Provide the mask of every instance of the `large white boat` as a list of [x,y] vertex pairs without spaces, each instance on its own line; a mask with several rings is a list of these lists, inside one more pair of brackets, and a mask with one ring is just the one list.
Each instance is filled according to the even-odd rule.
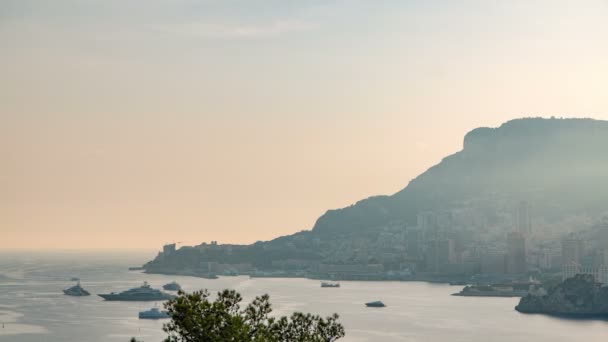
[[134,288],[118,293],[113,292],[109,294],[99,294],[99,296],[109,301],[155,301],[168,300],[176,298],[176,296],[171,294],[166,293],[156,289],[151,288],[146,281],[141,287]]

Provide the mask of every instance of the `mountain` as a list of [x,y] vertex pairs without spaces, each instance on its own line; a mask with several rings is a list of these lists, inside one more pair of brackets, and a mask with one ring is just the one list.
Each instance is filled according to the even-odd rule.
[[[476,128],[465,136],[462,150],[449,156],[414,179],[402,190],[390,196],[377,196],[362,200],[349,207],[328,211],[317,220],[312,230],[246,246],[206,245],[183,247],[170,255],[162,254],[145,266],[148,272],[164,272],[193,273],[208,272],[208,269],[196,271],[206,262],[234,263],[251,263],[256,269],[312,269],[321,264],[382,264],[384,270],[402,270],[406,264],[414,268],[429,267],[429,255],[422,254],[431,247],[421,242],[416,230],[429,228],[417,221],[428,212],[435,216],[431,229],[444,229],[442,239],[450,238],[455,244],[454,249],[462,255],[477,255],[480,246],[477,237],[482,231],[486,242],[493,241],[500,244],[515,226],[514,213],[518,204],[527,202],[533,210],[534,217],[546,223],[544,228],[555,234],[561,221],[563,229],[580,228],[567,219],[578,216],[599,217],[608,207],[608,122],[589,119],[558,119],[526,118],[509,121],[496,128]],[[438,222],[444,213],[448,213],[448,224]],[[545,232],[538,230],[537,234],[542,237]],[[439,260],[434,267],[437,273]],[[446,234],[445,226],[451,226]]]
[[391,196],[379,196],[360,201],[350,207],[328,211],[316,221],[313,231],[326,235],[340,234],[346,231],[363,230],[373,226],[381,226],[395,220],[403,220],[409,225],[416,225],[417,214],[423,211],[448,209],[464,205],[469,202],[498,196],[516,201],[521,200],[533,201],[538,214],[553,216],[582,211],[598,214],[605,210],[608,197],[608,122],[589,119],[555,119],[528,118],[509,121],[497,128],[476,128],[465,136],[463,150],[444,158],[441,162],[414,179],[402,190]]

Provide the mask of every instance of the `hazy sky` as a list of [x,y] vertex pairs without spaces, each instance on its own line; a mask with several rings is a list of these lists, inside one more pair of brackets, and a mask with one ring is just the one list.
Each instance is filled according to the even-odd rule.
[[173,240],[195,245],[203,241],[246,243],[308,229],[326,209],[344,207],[370,195],[395,193],[425,169],[461,148],[464,133],[478,126],[494,126],[520,116],[582,116],[608,119],[608,1],[510,1],[254,0],[96,0],[0,0],[0,248],[155,248]]

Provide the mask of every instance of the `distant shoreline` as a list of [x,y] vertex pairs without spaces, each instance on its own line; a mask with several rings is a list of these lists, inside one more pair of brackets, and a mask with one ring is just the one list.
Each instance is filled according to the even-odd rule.
[[[347,281],[359,281],[382,282],[422,282],[440,284],[447,284],[453,286],[465,286],[460,284],[449,284],[453,282],[461,282],[463,278],[436,278],[425,276],[416,276],[397,278],[391,278],[383,276],[341,277],[325,277],[321,275],[316,275],[286,274],[277,275],[270,274],[266,275],[258,274],[243,273],[236,275],[226,275],[218,274],[214,277],[219,277],[226,278],[238,276],[246,276],[250,278],[267,278],[288,279],[297,278],[301,279],[318,280]],[[151,274],[170,275],[184,276],[208,279],[217,279],[212,276],[204,274],[196,274],[189,272],[169,272],[149,271],[145,270],[141,273]]]

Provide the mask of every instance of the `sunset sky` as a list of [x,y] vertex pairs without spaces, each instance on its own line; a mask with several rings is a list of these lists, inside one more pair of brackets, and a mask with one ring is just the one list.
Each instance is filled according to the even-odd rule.
[[0,248],[159,248],[164,243],[179,241],[189,245],[217,239],[220,243],[252,243],[310,228],[327,209],[344,207],[371,195],[394,193],[441,158],[461,149],[464,133],[478,126],[497,126],[509,119],[526,116],[608,117],[608,1],[523,1],[241,0],[103,0],[0,0]]

